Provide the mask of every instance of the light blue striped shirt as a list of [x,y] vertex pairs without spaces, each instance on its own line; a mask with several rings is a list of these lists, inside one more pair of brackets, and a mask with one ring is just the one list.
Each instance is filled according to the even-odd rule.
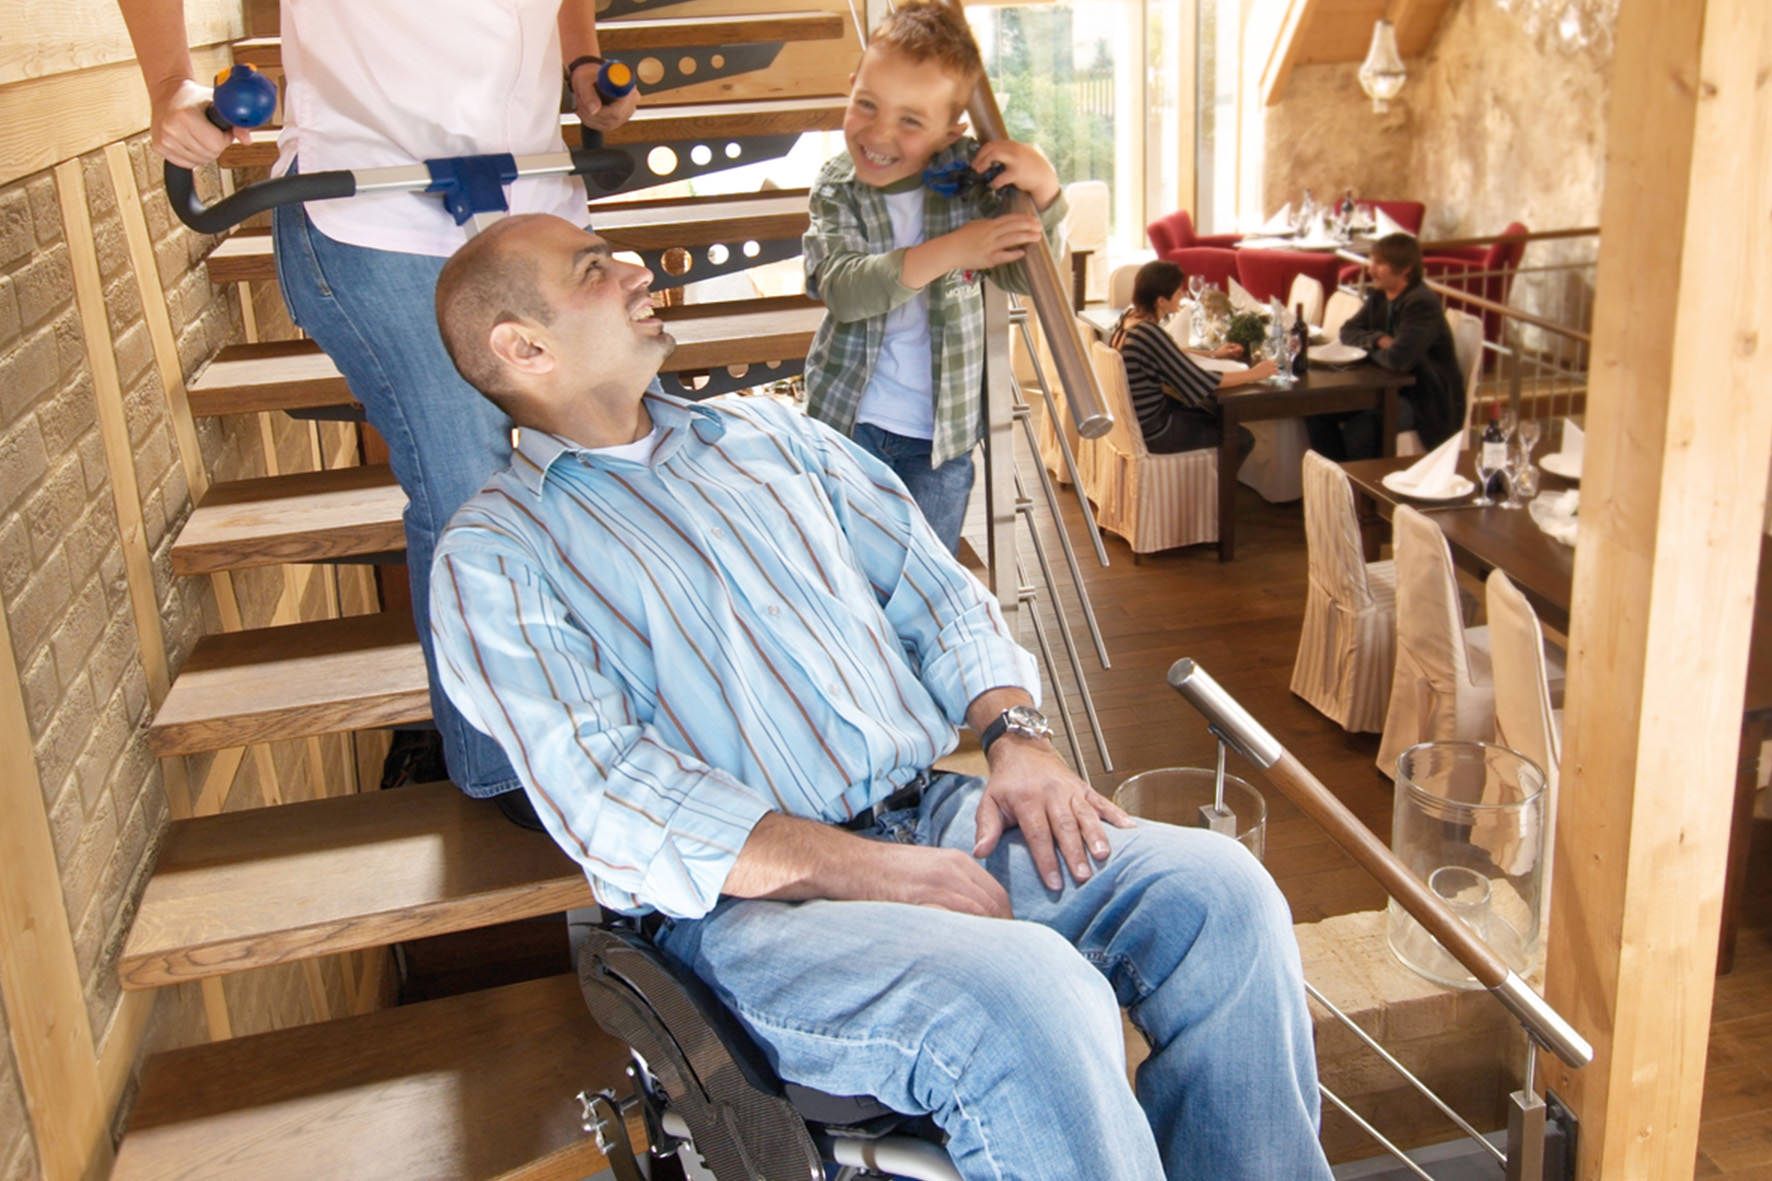
[[953,748],[968,703],[992,687],[1019,686],[1039,696],[1035,662],[1011,639],[994,598],[941,545],[894,474],[836,432],[768,399],[730,398],[693,402],[653,393],[646,398],[659,443],[646,464],[583,449],[545,432],[524,428],[511,464],[458,512],[440,539],[433,570],[432,619],[441,682],[468,720],[503,745],[552,837],[584,867],[599,901],[615,909],[694,917],[710,910],[752,827],[768,811],[839,823],[878,802]]

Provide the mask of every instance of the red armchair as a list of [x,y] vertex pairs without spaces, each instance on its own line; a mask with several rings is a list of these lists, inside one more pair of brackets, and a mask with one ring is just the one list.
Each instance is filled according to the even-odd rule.
[[1400,200],[1368,200],[1355,202],[1359,206],[1381,210],[1402,228],[1412,234],[1419,235],[1424,221],[1425,213],[1425,204],[1421,202]]
[[1209,246],[1195,246],[1182,248],[1166,252],[1163,257],[1178,264],[1186,275],[1200,274],[1208,283],[1216,284],[1220,289],[1228,292],[1230,279],[1237,274],[1237,259],[1240,252],[1228,248]]
[[[1423,256],[1423,274],[1447,285],[1499,304],[1506,304],[1514,277],[1522,259],[1526,243],[1521,237],[1530,231],[1517,221],[1506,226],[1498,240],[1486,246],[1448,247]],[[1482,316],[1486,340],[1499,343],[1502,316],[1492,310],[1469,308]],[[1447,301],[1454,306],[1457,302],[1455,296]]]
[[1238,234],[1198,235],[1190,214],[1184,210],[1177,210],[1147,225],[1147,236],[1152,247],[1160,258],[1169,258],[1172,251],[1199,246],[1231,248],[1241,239]]
[[1322,282],[1326,294],[1334,290],[1338,271],[1342,264],[1333,253],[1321,252],[1241,249],[1235,252],[1239,282],[1253,297],[1264,302],[1271,298],[1278,298],[1283,303],[1288,300],[1294,277],[1302,272]]

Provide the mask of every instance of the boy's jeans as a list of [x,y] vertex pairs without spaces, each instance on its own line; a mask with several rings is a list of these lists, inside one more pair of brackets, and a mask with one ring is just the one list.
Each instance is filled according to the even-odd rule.
[[332,358],[389,448],[392,471],[409,498],[404,518],[413,615],[429,675],[433,719],[443,738],[445,755],[454,782],[469,795],[485,797],[517,789],[519,782],[496,742],[469,726],[438,686],[429,623],[429,587],[435,540],[455,510],[510,460],[510,420],[461,378],[444,350],[435,321],[434,292],[444,258],[371,249],[340,243],[315,230],[301,205],[277,208],[273,227],[278,278],[291,316]]
[[[705,918],[666,924],[657,942],[711,985],[765,1047],[784,1078],[832,1093],[872,1095],[902,1113],[931,1114],[950,1136],[948,1149],[963,1177],[1011,1181],[1133,1181],[1166,1178],[1315,1181],[1331,1175],[1317,1142],[1318,1095],[1311,1028],[1287,906],[1269,876],[1241,845],[1219,834],[1142,822],[1135,830],[1106,829],[1114,851],[1088,882],[1051,893],[1042,885],[1018,831],[1010,831],[984,865],[1009,891],[1015,922],[896,903],[725,899]],[[938,773],[917,809],[885,815],[865,836],[971,850],[982,782]],[[1121,1004],[1153,1045],[1132,1089],[1126,1085]]]
[[861,447],[887,464],[906,486],[934,531],[951,552],[957,551],[974,477],[974,467],[970,453],[953,458],[937,468],[930,468],[931,441],[899,435],[871,423],[862,422],[855,425],[851,437]]

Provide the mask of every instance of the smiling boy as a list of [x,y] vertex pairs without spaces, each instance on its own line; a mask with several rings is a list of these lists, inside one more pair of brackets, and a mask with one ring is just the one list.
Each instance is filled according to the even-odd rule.
[[[912,3],[901,6],[874,31],[854,76],[844,120],[845,152],[826,162],[810,195],[811,224],[804,243],[807,292],[829,309],[806,360],[808,411],[887,463],[905,484],[932,527],[950,550],[956,548],[973,479],[971,451],[982,433],[984,328],[978,273],[987,272],[999,285],[1023,289],[1017,261],[1044,233],[1056,253],[1066,206],[1053,165],[1033,146],[1005,140],[983,144],[962,136],[960,117],[984,69],[964,17],[943,3]],[[995,216],[997,198],[980,185],[952,198],[924,188],[923,170],[966,161],[979,173],[1001,163],[991,189],[1014,185],[1031,196],[1041,214]]]

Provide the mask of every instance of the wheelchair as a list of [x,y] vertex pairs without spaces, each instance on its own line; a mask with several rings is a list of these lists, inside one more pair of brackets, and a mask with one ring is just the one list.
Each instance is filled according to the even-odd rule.
[[[961,1181],[941,1146],[942,1133],[929,1118],[902,1115],[865,1096],[835,1096],[779,1080],[759,1046],[712,991],[699,979],[658,950],[633,920],[612,916],[578,930],[577,972],[582,993],[598,1026],[630,1048],[633,1094],[623,1097],[609,1091],[581,1094],[586,1132],[594,1135],[616,1181],[855,1181],[894,1178],[910,1181]],[[650,1147],[637,1155],[630,1142],[625,1116],[637,1108]]]

